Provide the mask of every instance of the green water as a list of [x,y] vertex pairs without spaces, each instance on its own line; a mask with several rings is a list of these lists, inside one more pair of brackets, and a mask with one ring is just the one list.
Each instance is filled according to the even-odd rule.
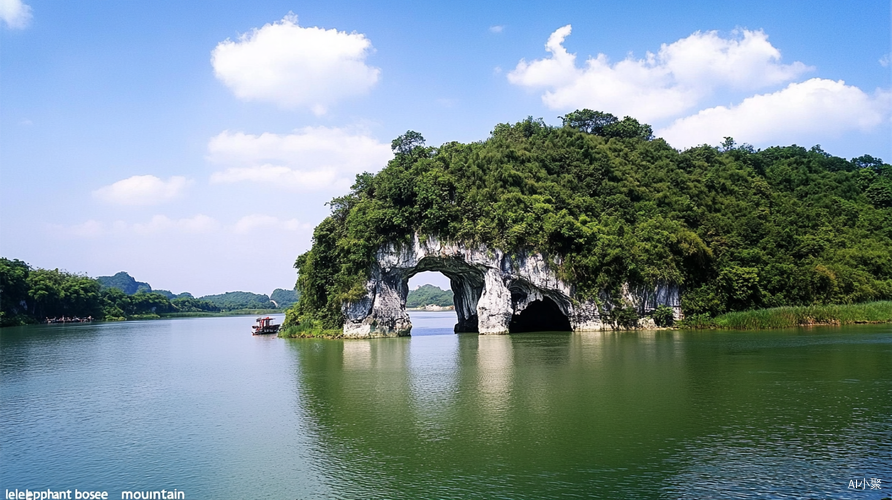
[[[296,340],[250,337],[247,318],[223,318],[155,321],[59,328],[39,327],[0,330],[0,489],[76,487],[108,490],[112,499],[127,489],[179,488],[190,498],[835,498],[880,499],[892,494],[892,329],[889,325],[762,332],[550,333],[486,336],[448,334],[450,314],[413,314],[416,335],[410,338],[348,341]],[[881,489],[849,489],[850,480],[880,479]]]

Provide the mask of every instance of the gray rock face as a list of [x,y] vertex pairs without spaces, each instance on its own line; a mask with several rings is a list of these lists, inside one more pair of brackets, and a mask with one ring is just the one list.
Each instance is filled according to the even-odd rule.
[[[345,316],[344,337],[360,338],[406,336],[411,332],[411,322],[405,308],[409,278],[422,271],[439,271],[450,279],[458,321],[455,332],[477,332],[481,334],[505,334],[513,330],[522,331],[526,322],[547,321],[533,324],[547,329],[558,328],[547,322],[552,317],[554,325],[567,325],[574,331],[610,330],[611,325],[603,319],[595,302],[578,300],[573,286],[558,279],[554,267],[561,262],[550,262],[539,254],[506,254],[500,250],[481,247],[471,247],[416,235],[412,244],[404,246],[388,245],[379,249],[366,286],[366,294],[360,301],[344,303],[342,307]],[[667,305],[674,308],[676,318],[680,318],[679,288],[673,284],[646,289],[623,287],[623,301],[636,307],[640,316],[649,313],[659,305]],[[611,309],[611,304],[602,299],[602,308]]]

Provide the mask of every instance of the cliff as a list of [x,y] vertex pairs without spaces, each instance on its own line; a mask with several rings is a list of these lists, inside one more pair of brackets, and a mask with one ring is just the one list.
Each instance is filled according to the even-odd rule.
[[[378,250],[368,279],[365,285],[366,293],[361,299],[343,303],[344,336],[358,338],[404,336],[411,332],[411,322],[405,308],[409,278],[422,271],[439,271],[450,279],[458,321],[455,332],[477,332],[481,334],[504,334],[512,332],[539,330],[561,330],[584,331],[608,329],[614,326],[601,315],[614,306],[601,296],[601,309],[594,300],[580,299],[572,285],[558,278],[556,271],[557,262],[550,262],[539,253],[522,253],[511,255],[482,246],[470,247],[456,243],[442,242],[434,237],[421,238],[416,234],[411,245],[385,245]],[[648,315],[660,304],[672,307],[676,317],[680,318],[679,288],[670,284],[651,288],[623,289],[623,302],[635,308],[639,316]]]
[[818,147],[774,147],[759,151],[729,139],[718,148],[705,145],[678,152],[636,121],[584,110],[567,115],[562,127],[551,127],[539,120],[497,125],[487,140],[427,147],[419,133],[409,132],[393,141],[394,157],[381,172],[360,174],[350,192],[331,201],[331,214],[314,229],[312,248],[297,258],[299,299],[285,323],[324,331],[341,330],[352,336],[401,335],[411,330],[404,309],[407,279],[419,271],[439,271],[451,279],[459,321],[456,330],[495,333],[531,330],[589,330],[607,327],[632,328],[656,305],[669,305],[651,316],[666,325],[671,314],[709,318],[731,311],[804,304],[851,303],[892,299],[892,196],[892,166],[868,155],[848,160],[827,154]]

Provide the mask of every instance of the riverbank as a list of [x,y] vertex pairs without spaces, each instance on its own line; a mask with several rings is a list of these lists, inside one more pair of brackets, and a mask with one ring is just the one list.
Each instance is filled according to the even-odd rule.
[[406,309],[407,311],[424,312],[435,312],[454,311],[456,307],[452,306],[441,306],[429,304],[425,306],[412,308],[408,307]]
[[138,314],[127,317],[111,317],[105,318],[101,321],[122,321],[183,318],[218,317],[243,316],[265,315],[276,314],[284,314],[284,310],[278,309],[241,309],[237,310],[212,312],[206,311],[178,312],[170,313],[160,313]]
[[164,318],[193,317],[218,317],[235,316],[256,315],[285,314],[285,309],[240,309],[236,310],[215,312],[206,312],[202,311],[190,312],[163,313],[158,316]]
[[678,323],[678,328],[707,329],[730,329],[743,330],[770,329],[806,326],[864,324],[877,323],[892,323],[892,300],[855,304],[837,304],[802,306],[790,306],[728,313],[712,318],[705,315],[693,315]]
[[298,324],[279,329],[278,337],[283,338],[314,338],[337,339],[343,338],[343,334],[341,329],[327,329],[323,327],[319,321],[305,321]]

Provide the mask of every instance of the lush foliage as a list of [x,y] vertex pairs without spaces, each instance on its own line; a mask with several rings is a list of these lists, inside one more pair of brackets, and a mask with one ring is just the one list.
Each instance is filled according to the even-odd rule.
[[674,312],[671,307],[664,305],[659,305],[653,312],[651,316],[657,327],[671,327],[674,323]]
[[[95,279],[102,285],[102,289],[111,288],[116,288],[128,295],[132,295],[141,292],[149,293],[153,291],[151,286],[147,283],[137,281],[131,276],[127,272],[121,271],[112,276],[100,276]],[[157,290],[155,292],[166,296],[171,292]]]
[[414,290],[409,291],[406,302],[406,307],[411,308],[416,308],[423,307],[427,305],[433,305],[442,307],[453,306],[453,295],[452,291],[443,290],[433,285],[425,284]]
[[0,325],[24,324],[48,317],[76,316],[81,317],[93,316],[98,317],[103,314],[100,285],[97,281],[88,277],[57,270],[31,269],[24,261],[0,258]]
[[[195,313],[203,314],[246,309],[273,309],[274,306],[266,295],[243,292],[234,292],[197,298],[186,292],[175,295],[165,290],[153,290],[147,283],[138,282],[126,273],[122,272],[106,279],[94,279],[86,276],[58,270],[33,269],[25,262],[0,257],[0,326],[17,325],[39,322],[51,318],[73,317],[115,320]],[[291,305],[296,299],[294,292],[277,289],[285,307]]]
[[179,294],[182,295],[170,300],[172,306],[179,312],[217,312],[221,309],[213,303],[209,301],[195,298],[190,295],[188,296],[181,296],[185,294]]
[[0,258],[0,323],[4,326],[31,323],[49,318],[73,317],[103,319],[124,319],[128,317],[154,315],[175,310],[168,299],[160,294],[141,291],[129,296],[117,287],[103,288],[99,281],[85,276],[58,270],[33,269],[22,261]]
[[211,302],[221,310],[252,309],[269,309],[276,308],[267,295],[241,291],[236,291],[215,295],[207,295],[199,298],[203,301]]
[[883,323],[892,322],[892,301],[878,301],[874,302],[853,304],[825,304],[802,306],[790,306],[725,313],[713,319],[705,315],[695,315],[680,322],[679,326],[685,328],[760,329],[821,325],[839,325],[859,323]]
[[342,324],[341,302],[361,296],[375,249],[385,243],[409,243],[414,233],[455,241],[486,244],[509,251],[538,250],[559,264],[559,273],[585,296],[614,295],[622,283],[676,283],[684,286],[683,305],[686,314],[710,314],[777,306],[859,302],[892,298],[892,170],[891,166],[867,155],[850,161],[827,154],[818,147],[774,147],[759,151],[727,139],[721,147],[702,146],[679,152],[660,139],[652,139],[649,127],[629,118],[619,120],[604,113],[583,110],[566,115],[563,127],[548,127],[540,119],[497,125],[487,141],[465,144],[451,142],[437,148],[425,147],[420,135],[411,132],[394,140],[395,157],[379,174],[360,174],[349,194],[331,201],[332,214],[315,228],[313,248],[297,258],[301,296],[292,318],[310,318],[334,329]]
[[278,307],[283,309],[291,307],[295,303],[296,303],[300,295],[294,290],[288,290],[276,288],[270,296],[270,300],[275,301]]

